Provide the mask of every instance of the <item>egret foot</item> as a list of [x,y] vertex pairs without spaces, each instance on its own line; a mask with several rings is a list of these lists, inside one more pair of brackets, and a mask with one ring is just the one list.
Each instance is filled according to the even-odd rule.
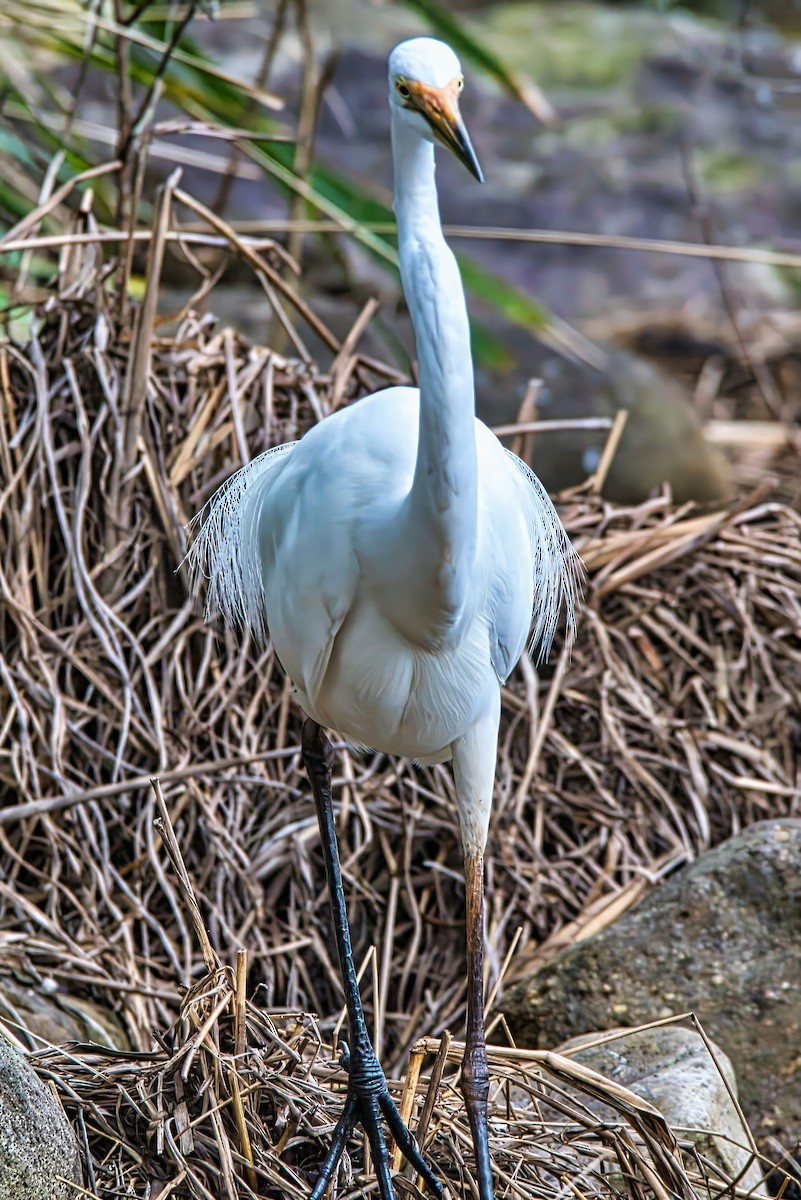
[[489,1079],[486,1051],[484,1044],[471,1046],[467,1043],[462,1070],[462,1089],[466,1112],[471,1131],[476,1165],[476,1173],[480,1200],[493,1200],[492,1172],[489,1145],[488,1114]]
[[382,1200],[393,1200],[394,1195],[389,1167],[389,1158],[381,1118],[382,1114],[400,1150],[438,1198],[442,1196],[442,1186],[423,1157],[411,1133],[403,1121],[389,1092],[384,1073],[368,1040],[367,1045],[354,1050],[353,1055],[344,1047],[340,1060],[349,1073],[349,1086],[344,1108],[335,1128],[329,1153],[321,1165],[320,1175],[311,1193],[310,1200],[320,1200],[333,1176],[355,1124],[361,1124],[368,1138]]
[[349,1086],[343,1111],[335,1128],[330,1149],[321,1166],[320,1175],[311,1193],[311,1200],[320,1200],[337,1167],[356,1122],[360,1123],[366,1132],[374,1162],[381,1200],[394,1200],[386,1141],[381,1123],[381,1114],[401,1151],[438,1198],[442,1195],[442,1187],[423,1157],[412,1135],[404,1123],[389,1093],[384,1073],[375,1054],[367,1029],[354,963],[334,821],[331,785],[332,748],[321,727],[309,719],[303,725],[302,756],[312,787],[318,819],[341,976],[346,1000],[351,1048],[345,1048],[341,1060],[349,1075]]

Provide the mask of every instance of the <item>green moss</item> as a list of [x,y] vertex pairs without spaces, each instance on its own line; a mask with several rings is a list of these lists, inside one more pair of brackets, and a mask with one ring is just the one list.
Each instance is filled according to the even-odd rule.
[[578,148],[591,148],[628,135],[656,136],[670,130],[677,122],[680,116],[673,107],[652,105],[607,112],[596,112],[571,119],[559,131],[559,142]]
[[776,273],[792,299],[796,308],[801,304],[801,270],[793,268],[775,268]]
[[664,35],[664,23],[657,14],[639,11],[599,9],[586,3],[567,3],[557,7],[539,4],[495,6],[487,12],[484,25],[489,43],[516,70],[532,77],[545,89],[562,86],[593,89],[607,88],[630,79],[644,58],[654,47],[660,34]]
[[724,151],[713,149],[698,150],[694,158],[695,165],[704,188],[712,193],[721,194],[738,191],[754,185],[765,176],[766,167],[764,163],[748,155],[734,151]]

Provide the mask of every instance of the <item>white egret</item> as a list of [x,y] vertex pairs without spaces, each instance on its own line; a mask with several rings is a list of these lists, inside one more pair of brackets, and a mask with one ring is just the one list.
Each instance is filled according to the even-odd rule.
[[474,1144],[481,1200],[493,1197],[486,1114],[489,1085],[483,1015],[483,860],[493,791],[502,684],[530,642],[545,652],[563,608],[572,627],[580,567],[553,506],[537,479],[476,419],[468,319],[459,270],[442,234],[435,182],[435,142],[448,147],[479,181],[482,174],[458,109],[463,76],[455,53],[440,41],[418,37],[396,46],[389,59],[389,95],[401,277],[416,337],[420,388],[390,387],[335,413],[312,428],[299,442],[269,450],[235,475],[210,502],[191,555],[196,580],[207,578],[207,614],[220,614],[271,640],[306,715],[302,747],[318,813],[349,1022],[349,1094],[312,1197],[323,1195],[357,1118],[368,1133],[383,1200],[393,1196],[379,1109],[405,1154],[436,1193],[442,1189],[398,1115],[370,1041],[356,980],[334,828],[331,794],[331,747],[321,727],[332,728],[354,743],[428,764],[452,760],[465,865],[468,981],[466,1046],[462,1086]]

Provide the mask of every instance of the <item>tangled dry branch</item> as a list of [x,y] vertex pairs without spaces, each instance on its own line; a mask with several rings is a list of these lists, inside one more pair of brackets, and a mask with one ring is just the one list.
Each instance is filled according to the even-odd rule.
[[[97,1195],[205,1196],[304,1195],[305,1176],[335,1118],[340,1071],[330,1060],[342,1002],[317,851],[317,823],[299,763],[299,717],[274,656],[203,625],[181,575],[187,520],[235,466],[398,375],[357,350],[369,310],[342,344],[319,323],[283,278],[281,256],[267,244],[246,253],[277,314],[273,345],[255,345],[190,305],[168,314],[157,306],[159,253],[179,239],[173,181],[156,213],[145,300],[132,307],[115,285],[115,265],[92,240],[89,206],[79,216],[81,238],[63,245],[58,285],[41,308],[27,342],[0,344],[0,963],[114,1006],[135,1050],[48,1049],[37,1056],[82,1120]],[[678,510],[663,496],[631,509],[612,508],[587,489],[563,498],[563,518],[589,569],[589,597],[572,656],[562,647],[539,678],[525,662],[505,692],[495,811],[487,859],[489,976],[513,978],[616,917],[666,871],[754,819],[799,813],[801,642],[800,515],[759,494],[720,514]],[[372,970],[366,994],[386,1063],[398,1074],[422,1033],[438,1038],[463,1022],[462,873],[450,773],[338,747],[335,789],[357,956]],[[684,1190],[687,1169],[670,1137],[656,1177],[642,1156],[657,1134],[634,1113],[614,1134],[575,1110],[557,1132],[536,1119],[545,1061],[499,1054],[493,1147],[511,1195],[611,1194],[610,1173],[625,1177],[629,1196]],[[446,1074],[428,1116],[434,1159],[454,1184],[469,1173],[467,1133],[443,1042],[433,1071]],[[156,774],[207,932],[205,955],[157,833]],[[426,1108],[424,1084],[404,1100]]]

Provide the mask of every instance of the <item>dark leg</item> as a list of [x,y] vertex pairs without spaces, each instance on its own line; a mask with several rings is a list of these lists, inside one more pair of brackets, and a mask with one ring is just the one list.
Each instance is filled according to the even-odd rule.
[[311,1194],[311,1200],[320,1200],[335,1171],[355,1122],[361,1123],[367,1135],[373,1157],[382,1200],[394,1200],[386,1146],[378,1112],[383,1112],[392,1133],[405,1156],[438,1197],[442,1194],[441,1185],[423,1158],[411,1134],[405,1126],[389,1093],[385,1077],[372,1047],[362,1006],[353,956],[334,821],[331,787],[332,748],[321,727],[308,719],[303,725],[302,754],[313,792],[319,825],[341,976],[346,997],[350,1043],[342,1059],[349,1072],[348,1092],[344,1110],[335,1130],[330,1151],[322,1165],[320,1175]]
[[489,1076],[484,1026],[483,956],[484,916],[483,857],[480,852],[465,856],[468,990],[467,995],[467,1030],[462,1073],[462,1089],[473,1140],[480,1200],[493,1200],[493,1189],[488,1132],[488,1115]]

